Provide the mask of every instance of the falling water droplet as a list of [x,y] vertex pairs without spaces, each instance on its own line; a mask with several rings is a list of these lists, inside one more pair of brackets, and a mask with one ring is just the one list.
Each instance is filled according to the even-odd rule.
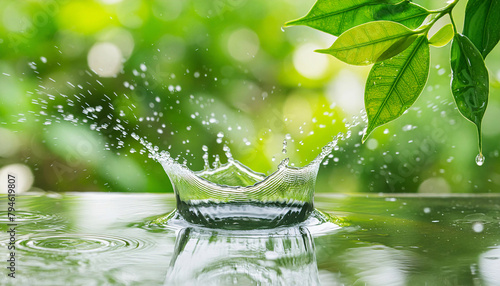
[[282,150],[283,154],[286,154],[287,152],[287,142],[286,138],[283,142],[283,149]]
[[204,161],[204,167],[206,170],[210,168],[209,163],[208,147],[205,144],[204,146],[203,144],[202,149],[204,153],[204,155],[202,157]]
[[222,132],[218,132],[217,137],[216,143],[217,142],[219,144],[221,144],[223,140],[224,136],[224,133]]
[[230,149],[227,145],[224,145],[223,147],[223,151],[224,151],[226,156],[228,160],[229,161],[233,161],[233,159]]
[[221,166],[220,159],[219,155],[217,153],[215,156],[215,159],[212,165],[214,169],[216,169],[220,167]]
[[482,166],[484,164],[485,158],[482,153],[480,153],[476,156],[475,161],[478,166]]

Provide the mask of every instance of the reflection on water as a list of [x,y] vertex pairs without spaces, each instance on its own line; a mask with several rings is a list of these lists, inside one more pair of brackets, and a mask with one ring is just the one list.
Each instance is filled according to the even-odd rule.
[[500,285],[500,248],[496,247],[489,250],[480,255],[479,262],[479,266],[478,264],[480,274],[483,280],[487,286]]
[[306,227],[290,227],[275,230],[239,231],[216,230],[197,228],[184,228],[178,234],[173,258],[166,277],[165,285],[279,285],[319,285],[313,238]]
[[[204,284],[209,285],[322,285],[500,285],[500,195],[461,196],[359,195],[316,195],[314,205],[331,216],[314,211],[308,220],[297,225],[272,229],[244,230],[217,230],[186,224],[174,210],[176,204],[174,195],[146,194],[69,194],[61,196],[20,196],[16,202],[19,218],[17,229],[16,256],[19,260],[17,276],[14,280],[0,273],[0,285],[26,286],[89,285],[146,285],[151,286]],[[9,241],[5,213],[0,213],[0,268],[8,256],[7,245]],[[0,198],[0,206],[7,204],[5,196]],[[171,216],[161,215],[172,212]]]
[[357,282],[361,285],[385,286],[396,285],[407,285],[407,274],[411,269],[413,255],[407,251],[398,250],[384,246],[365,246],[352,249],[346,253],[342,260],[346,261],[346,268],[351,270],[358,279]]

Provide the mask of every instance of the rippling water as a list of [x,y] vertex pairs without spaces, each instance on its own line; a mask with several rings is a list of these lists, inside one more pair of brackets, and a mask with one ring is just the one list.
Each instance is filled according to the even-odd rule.
[[[175,199],[173,195],[142,194],[68,194],[61,196],[34,195],[18,197],[16,252],[17,266],[15,279],[9,278],[4,264],[0,285],[426,285],[498,285],[500,276],[500,195],[458,196],[381,196],[375,195],[363,196],[347,195],[315,196],[315,206],[323,212],[314,211],[312,217],[302,223],[270,229],[236,230],[211,229],[192,225],[180,219],[175,210]],[[6,213],[0,212],[0,264],[8,258],[8,241]],[[6,205],[7,201],[3,196],[0,203]]]

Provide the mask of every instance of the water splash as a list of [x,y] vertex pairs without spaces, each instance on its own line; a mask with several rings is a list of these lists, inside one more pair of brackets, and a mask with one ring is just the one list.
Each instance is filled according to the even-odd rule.
[[[314,189],[317,175],[321,163],[337,146],[338,141],[351,137],[351,128],[359,124],[358,118],[351,123],[344,121],[347,132],[338,134],[332,141],[322,148],[321,152],[313,161],[302,167],[295,167],[294,163],[289,163],[289,158],[283,158],[273,173],[268,176],[254,171],[233,159],[225,133],[220,130],[217,134],[217,143],[222,144],[227,163],[223,164],[218,153],[210,166],[208,148],[205,144],[202,148],[204,166],[202,171],[195,172],[188,168],[188,159],[193,156],[189,149],[173,158],[168,152],[148,141],[147,137],[136,134],[142,128],[138,125],[134,126],[129,120],[133,117],[136,122],[145,124],[161,135],[166,131],[165,123],[158,128],[152,124],[160,124],[164,113],[155,111],[155,105],[163,101],[158,96],[148,104],[154,114],[147,116],[135,116],[135,104],[128,104],[128,110],[119,106],[120,114],[114,117],[112,112],[106,117],[110,120],[99,121],[109,111],[116,109],[114,102],[121,95],[127,100],[131,99],[125,94],[104,95],[106,99],[98,105],[89,105],[85,99],[98,91],[94,87],[87,90],[81,85],[68,82],[72,95],[60,94],[70,107],[80,103],[84,119],[65,113],[62,105],[56,105],[62,116],[52,118],[57,122],[68,121],[76,125],[90,125],[90,129],[100,133],[110,129],[116,131],[115,143],[106,143],[106,150],[128,148],[124,156],[135,153],[146,154],[163,166],[173,186],[177,199],[179,213],[189,222],[213,227],[240,228],[268,228],[302,222],[308,218],[313,210]],[[223,114],[222,119],[211,112],[202,122],[203,125],[217,124],[221,120],[227,120]],[[52,99],[47,92],[43,92],[49,99],[38,98],[35,102],[45,110]],[[295,142],[290,134],[286,134],[283,144],[282,152],[286,155],[287,145]],[[126,137],[131,137],[140,143],[144,148],[135,148],[126,141]],[[124,82],[125,88],[132,90],[139,88],[136,83]],[[167,88],[172,94],[182,89],[171,85]],[[192,94],[189,101],[202,105]],[[242,135],[245,145],[250,145],[250,141]],[[142,63],[139,69],[144,72],[148,69]],[[199,114],[195,112],[191,117],[198,118]],[[190,139],[185,139],[182,144],[188,144]],[[43,109],[40,114],[48,116]],[[141,76],[145,73],[135,72]],[[130,112],[132,116],[124,116]],[[238,125],[237,130],[243,129]],[[304,144],[299,140],[298,145]]]
[[[223,148],[227,158],[227,163],[221,164],[219,156],[215,156],[213,168],[209,167],[207,146],[202,147],[205,168],[201,171],[195,172],[186,167],[186,162],[180,163],[169,155],[168,151],[159,151],[159,148],[133,132],[132,137],[139,141],[146,149],[150,157],[162,165],[172,184],[176,196],[178,213],[187,221],[194,224],[215,228],[240,229],[272,228],[284,225],[290,225],[302,222],[308,219],[314,209],[313,204],[316,178],[320,166],[323,161],[338,145],[339,140],[345,140],[352,135],[349,129],[345,134],[340,132],[327,145],[323,147],[319,155],[307,165],[302,167],[289,166],[289,159],[285,158],[279,164],[276,171],[269,176],[256,172],[234,159],[228,146]],[[352,123],[348,128],[357,127],[357,123]]]

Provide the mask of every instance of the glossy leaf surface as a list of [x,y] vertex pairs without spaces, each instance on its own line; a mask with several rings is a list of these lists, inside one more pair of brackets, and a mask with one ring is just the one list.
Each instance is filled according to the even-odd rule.
[[476,47],[484,58],[488,55],[490,51],[494,48],[500,39],[500,0],[469,0],[467,5],[464,24],[463,34],[469,38],[470,40]]
[[374,129],[399,117],[414,103],[422,91],[426,83],[429,72],[429,45],[426,36],[419,36],[408,49],[396,56],[385,61],[375,64],[371,70],[367,80],[365,91],[365,107],[368,118],[368,126],[363,141],[365,140]]
[[400,23],[412,29],[418,28],[429,14],[429,11],[422,7],[408,1],[392,0],[380,1],[368,0],[318,0],[307,15],[302,18],[286,23],[285,26],[301,25],[305,25],[333,35],[338,36],[349,29],[368,22],[382,20],[387,20]]
[[410,46],[417,36],[413,31],[398,23],[387,21],[377,21],[355,27],[347,31],[340,36],[329,49],[318,50],[318,52],[330,54],[343,61],[349,64],[356,65],[369,65],[393,57]]
[[444,46],[453,39],[454,35],[454,32],[452,24],[448,24],[444,26],[430,38],[429,43],[430,44],[437,47],[441,47]]
[[460,34],[456,34],[453,40],[451,51],[451,58],[452,80],[451,85],[453,96],[459,111],[466,118],[476,125],[478,132],[479,149],[481,152],[481,123],[488,103],[489,83],[488,73],[483,58],[478,50],[470,40],[465,36]]

